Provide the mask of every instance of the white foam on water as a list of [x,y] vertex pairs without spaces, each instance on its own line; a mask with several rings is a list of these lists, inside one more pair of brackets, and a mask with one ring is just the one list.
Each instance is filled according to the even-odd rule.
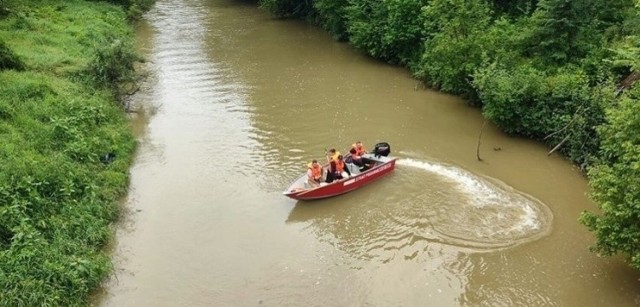
[[505,198],[503,191],[498,190],[494,185],[467,171],[451,166],[447,166],[440,164],[409,159],[398,160],[397,164],[419,168],[439,175],[448,179],[452,182],[456,184],[460,191],[466,193],[475,200],[474,205],[480,207],[490,204],[498,203]]
[[421,169],[435,174],[450,182],[455,189],[469,201],[451,210],[457,210],[467,218],[461,221],[470,225],[447,225],[442,232],[449,232],[450,236],[459,239],[465,238],[470,241],[511,245],[516,241],[521,241],[527,238],[540,237],[548,228],[552,216],[550,210],[543,204],[532,197],[516,190],[497,180],[482,177],[460,168],[440,163],[403,158],[398,160],[397,164]]

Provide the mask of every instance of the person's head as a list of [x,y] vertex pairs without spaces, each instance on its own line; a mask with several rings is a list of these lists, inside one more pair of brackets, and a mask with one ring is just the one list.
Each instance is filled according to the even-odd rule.
[[312,160],[312,165],[314,166],[318,165],[318,164],[317,160],[313,159],[315,160]]
[[336,153],[336,149],[333,148],[329,150],[329,153],[334,154]]
[[362,142],[361,141],[357,141],[356,144],[357,147],[360,148],[362,147]]
[[353,155],[357,154],[356,153],[356,149],[355,148],[351,148],[350,153]]
[[343,158],[343,156],[342,155],[338,155],[337,159],[338,157],[338,160],[342,160]]

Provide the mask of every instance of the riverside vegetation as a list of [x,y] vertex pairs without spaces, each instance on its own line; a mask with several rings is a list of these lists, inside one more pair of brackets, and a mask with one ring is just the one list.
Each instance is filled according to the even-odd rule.
[[62,1],[46,0],[0,0],[0,166],[0,295],[0,306],[69,306],[86,305],[91,291],[96,289],[110,272],[111,263],[105,247],[112,235],[111,223],[118,217],[119,200],[127,190],[128,172],[135,146],[119,97],[122,84],[133,81],[133,63],[139,59],[133,50],[131,25],[127,21],[137,17],[152,4],[150,0],[125,0],[108,2],[73,0]]
[[336,39],[346,41],[375,58],[407,67],[417,79],[438,90],[463,96],[469,103],[480,106],[485,117],[508,133],[540,140],[560,151],[582,168],[588,175],[592,189],[592,197],[601,209],[599,213],[584,212],[578,219],[596,235],[595,251],[605,255],[621,253],[627,256],[632,266],[640,270],[640,86],[631,86],[640,73],[640,0],[411,0],[260,0],[260,5],[279,17],[304,19],[324,28]]

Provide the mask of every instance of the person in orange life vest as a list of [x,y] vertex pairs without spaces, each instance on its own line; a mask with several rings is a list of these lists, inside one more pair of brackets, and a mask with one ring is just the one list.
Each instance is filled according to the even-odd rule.
[[357,152],[355,148],[351,148],[350,151],[350,155],[344,160],[348,163],[352,163],[360,167],[364,166],[364,164],[361,156],[357,155]]
[[317,161],[318,160],[313,160],[308,166],[307,177],[308,175],[308,180],[309,184],[313,187],[319,186],[321,181],[323,172],[322,167]]
[[362,158],[362,156],[367,152],[364,146],[361,141],[357,141],[356,143],[352,144],[351,152],[353,156],[353,163],[357,165],[363,170],[368,168],[372,166],[367,162],[366,159]]
[[351,175],[349,170],[346,166],[342,155],[338,155],[337,160],[331,162],[332,166],[333,178],[334,180],[339,179],[344,179],[343,172],[346,172],[350,177]]
[[329,169],[328,169],[326,182],[329,183],[333,181],[333,175],[335,172],[334,164],[332,162],[336,161],[338,156],[341,154],[338,152],[333,148],[327,152],[327,161],[329,164]]
[[361,141],[357,141],[356,143],[352,144],[352,149],[354,149],[356,150],[356,154],[357,156],[361,156],[368,152],[367,151]]

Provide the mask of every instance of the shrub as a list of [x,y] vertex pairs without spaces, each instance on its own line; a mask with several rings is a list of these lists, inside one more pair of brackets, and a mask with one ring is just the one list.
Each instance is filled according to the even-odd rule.
[[589,171],[590,184],[592,188],[591,195],[600,208],[601,214],[583,212],[581,220],[590,230],[594,232],[597,240],[594,250],[604,255],[624,254],[630,258],[632,267],[640,269],[640,212],[640,133],[640,106],[637,102],[640,98],[640,88],[636,87],[632,92],[626,95],[616,104],[612,105],[607,109],[606,116],[607,122],[597,130],[602,141],[601,158],[601,163]]
[[96,83],[105,86],[115,87],[120,83],[133,81],[134,77],[134,64],[139,59],[134,50],[133,46],[129,40],[125,38],[120,38],[110,37],[103,40],[94,47],[94,54],[88,66],[88,72],[91,79]]
[[372,56],[393,64],[411,65],[418,61],[423,48],[423,40],[422,17],[419,10],[423,7],[423,0],[400,1],[394,0],[383,1],[369,0],[352,1],[346,9],[347,19],[347,27],[350,42],[356,47],[365,51]]
[[303,19],[313,14],[313,5],[311,0],[301,0],[303,1],[295,0],[259,0],[260,6],[266,9],[276,16],[283,18],[298,18]]
[[415,76],[431,86],[448,93],[463,94],[468,98],[475,98],[475,92],[471,84],[473,74],[482,63],[484,50],[482,44],[481,34],[488,29],[491,19],[491,10],[484,0],[465,1],[461,0],[433,0],[422,11],[421,16],[424,21],[424,30],[427,34],[424,51],[415,72]]
[[332,35],[335,40],[344,41],[348,40],[346,9],[348,5],[348,0],[316,0],[313,5],[315,10],[317,11],[317,16],[314,22],[322,27]]
[[527,136],[535,139],[542,140],[553,146],[565,141],[562,150],[569,158],[585,167],[593,162],[599,143],[595,128],[603,122],[603,106],[612,101],[613,95],[609,87],[590,87],[588,77],[578,69],[566,69],[550,75],[537,69],[530,65],[523,65],[510,68],[493,66],[478,71],[474,84],[483,103],[483,115],[503,128],[508,133]]

